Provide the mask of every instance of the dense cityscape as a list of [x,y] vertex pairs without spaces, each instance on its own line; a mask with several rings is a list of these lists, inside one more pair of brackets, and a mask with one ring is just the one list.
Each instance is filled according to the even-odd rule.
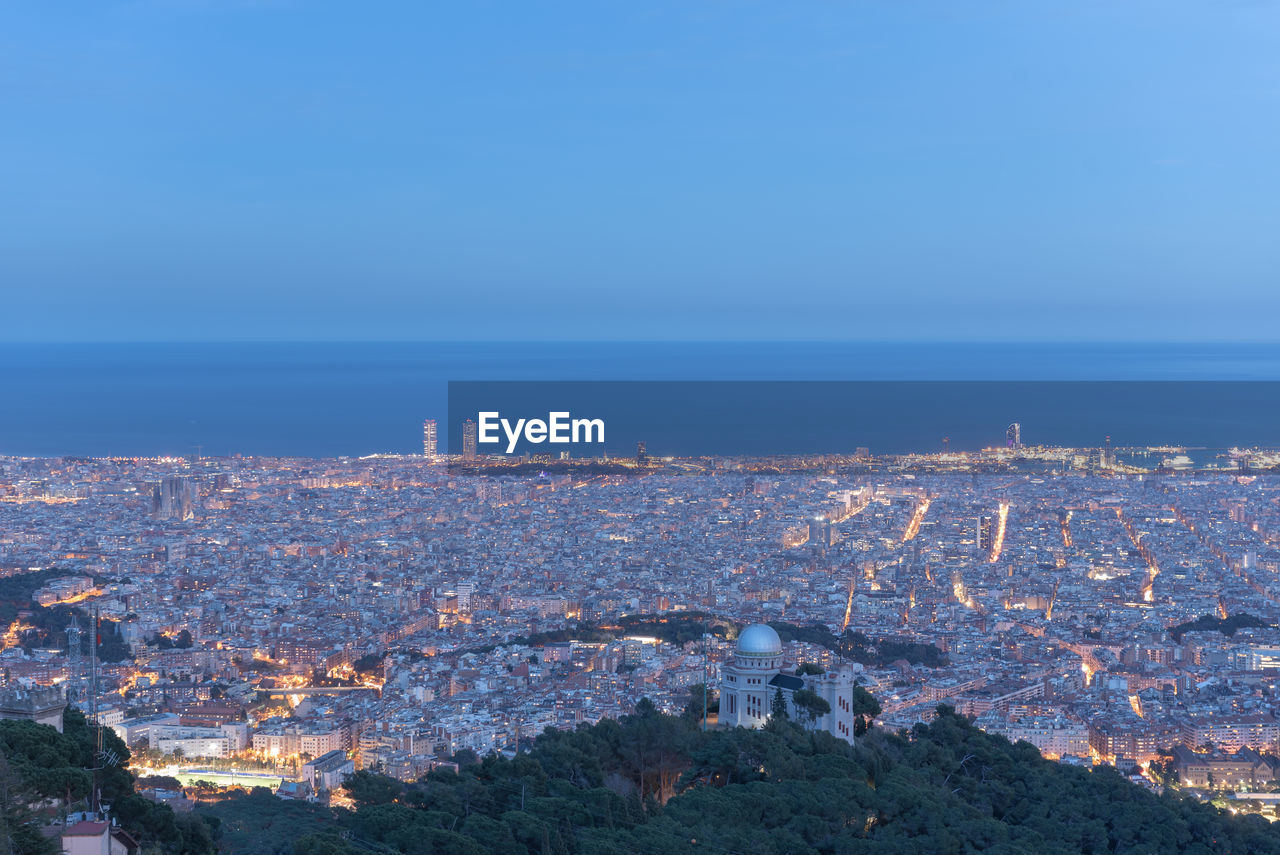
[[[988,732],[1031,743],[1047,758],[1074,765],[1111,764],[1148,789],[1180,789],[1273,817],[1280,779],[1280,480],[1267,451],[1200,453],[1190,449],[1025,448],[1011,425],[1007,447],[978,452],[784,459],[657,459],[643,452],[602,472],[596,461],[535,461],[481,460],[462,472],[434,455],[351,458],[0,459],[0,558],[5,608],[3,716],[47,721],[76,705],[131,746],[133,773],[186,786],[151,786],[148,796],[183,808],[240,787],[266,785],[280,797],[343,804],[343,781],[362,768],[407,781],[495,752],[513,755],[544,731],[628,716],[644,698],[674,714],[701,698],[708,728],[764,723],[776,685],[794,716],[807,687],[846,707],[854,685],[875,697],[877,728],[900,729],[931,720],[944,703]],[[734,685],[745,658],[774,678],[750,720]],[[846,718],[824,703],[808,724],[855,742]]]
[[0,855],[1280,855],[1280,344],[1275,259],[1280,3],[460,3],[128,2],[0,4],[5,182],[0,222]]

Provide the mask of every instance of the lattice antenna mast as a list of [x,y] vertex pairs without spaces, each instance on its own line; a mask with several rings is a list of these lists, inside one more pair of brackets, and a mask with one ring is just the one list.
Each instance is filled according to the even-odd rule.
[[[99,608],[95,606],[92,614],[90,646],[90,705],[92,720],[96,736],[95,761],[102,756],[103,744],[102,731],[98,713],[97,668],[97,651],[100,640],[100,623]],[[100,783],[99,778],[100,764],[96,762],[93,770],[92,799],[91,809],[96,815],[100,810]]]
[[68,681],[67,688],[67,700],[69,704],[77,704],[82,702],[84,677],[82,670],[83,666],[82,653],[82,631],[74,611],[66,631],[68,645],[67,654]]

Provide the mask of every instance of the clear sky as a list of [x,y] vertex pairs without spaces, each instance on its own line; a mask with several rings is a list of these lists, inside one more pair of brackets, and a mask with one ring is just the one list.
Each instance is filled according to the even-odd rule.
[[831,339],[1278,340],[1280,331],[1280,4],[1204,0],[632,2],[343,2],[216,0],[9,0],[0,6],[0,340],[351,339]]

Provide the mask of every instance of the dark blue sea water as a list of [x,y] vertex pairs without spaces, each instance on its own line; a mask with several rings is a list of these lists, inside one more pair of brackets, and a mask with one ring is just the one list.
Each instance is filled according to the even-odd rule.
[[[1020,421],[1028,441],[1097,446],[1104,430],[1119,444],[1248,445],[1280,446],[1280,397],[1269,381],[1280,381],[1280,345],[1206,345],[735,343],[466,343],[0,344],[0,455],[141,455],[194,453],[329,456],[421,451],[421,421],[428,416],[447,423],[447,383],[452,380],[684,380],[1090,381],[1065,398],[1053,384],[1030,383],[1021,398],[972,398],[959,386],[883,383],[874,405],[851,405],[847,442],[881,452],[935,449],[940,436],[950,435],[955,449],[999,443],[1006,423]],[[1151,381],[1157,405],[1099,381]],[[1236,384],[1169,382],[1230,380]]]

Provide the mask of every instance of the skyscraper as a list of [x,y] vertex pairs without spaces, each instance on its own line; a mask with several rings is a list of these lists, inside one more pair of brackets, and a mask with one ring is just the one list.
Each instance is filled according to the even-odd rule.
[[993,547],[993,517],[989,515],[981,515],[976,519],[975,535],[976,549],[980,552],[990,552]]
[[1006,432],[1006,447],[1010,449],[1018,449],[1022,448],[1021,431],[1020,423],[1014,422],[1007,427]]
[[423,425],[423,440],[424,456],[429,460],[435,459],[438,453],[437,430],[437,425],[435,419],[425,419]]
[[647,465],[649,460],[645,441],[638,441],[637,444],[635,460],[637,466],[642,467]]
[[809,539],[810,544],[823,550],[829,548],[832,544],[832,528],[830,522],[824,517],[818,517],[808,523]]
[[462,457],[465,459],[475,459],[477,452],[477,424],[472,420],[469,419],[463,422],[462,431]]

